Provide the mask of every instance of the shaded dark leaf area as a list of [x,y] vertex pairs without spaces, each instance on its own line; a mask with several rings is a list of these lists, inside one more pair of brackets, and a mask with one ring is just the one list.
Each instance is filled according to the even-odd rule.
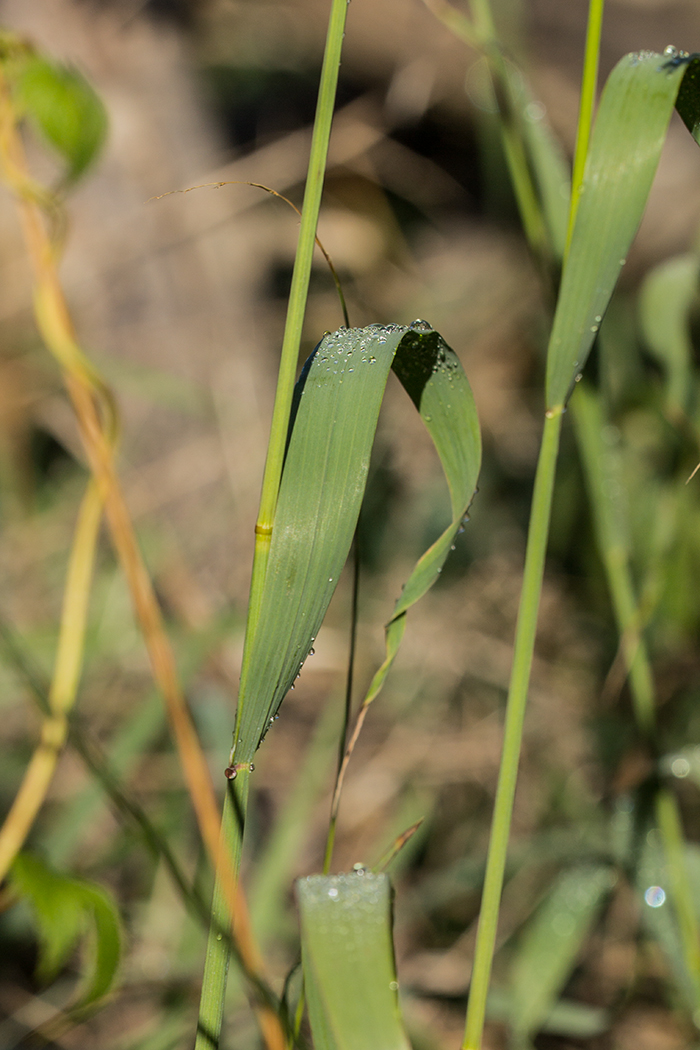
[[[672,904],[673,877],[657,831],[659,797],[677,799],[685,837],[681,847],[693,900],[700,900],[700,474],[686,484],[700,457],[700,364],[698,74],[690,65],[643,221],[564,421],[547,564],[484,1046],[488,1050],[683,1050],[700,1045],[698,984]],[[0,22],[77,71],[65,91],[91,84],[110,118],[103,154],[47,155],[57,117],[40,113],[25,134],[30,165],[48,185],[91,165],[66,202],[70,218],[61,274],[80,340],[117,393],[123,420],[119,472],[176,653],[181,680],[218,792],[223,796],[235,717],[255,523],[299,219],[286,203],[244,183],[261,183],[301,205],[328,10],[327,2],[0,0]],[[545,362],[557,268],[535,262],[522,233],[483,60],[436,19],[428,0],[352,0],[319,234],[341,279],[353,328],[427,320],[458,356],[474,393],[484,451],[477,492],[434,586],[407,614],[405,638],[350,761],[337,827],[334,872],[391,861],[395,954],[405,1031],[415,1050],[448,1050],[461,1044],[500,751],[532,488],[544,410]],[[106,537],[100,541],[81,684],[66,747],[20,862],[0,896],[0,1047],[48,1046],[70,1050],[166,1050],[193,1045],[212,879],[121,571]],[[84,454],[66,395],[35,330],[23,239],[10,195],[2,190],[0,214],[0,810],[8,812],[39,738],[39,708],[51,678],[69,546],[86,477]],[[293,691],[266,713],[274,722],[255,756],[242,879],[272,985],[278,994],[299,957],[300,935],[294,880],[321,871],[344,700],[353,581],[347,565]],[[432,438],[395,375],[390,374],[367,475],[355,546],[360,565],[354,703],[360,703],[385,655],[385,627],[416,562],[451,521],[451,498]],[[528,120],[534,128],[551,126],[566,159],[573,151],[587,7],[583,0],[493,3],[505,51],[529,76]],[[692,0],[609,0],[600,76],[629,51],[700,48]],[[627,565],[636,619],[622,641],[630,646],[643,630],[658,721],[652,740],[642,734],[621,648],[619,595],[610,597],[610,557]],[[343,323],[333,280],[317,252],[304,328],[303,357]],[[252,1050],[262,1045],[244,982],[232,964],[222,1047]],[[405,387],[417,400],[430,370],[399,365]],[[95,150],[104,129],[89,96]],[[292,1008],[300,995],[297,972],[287,981]],[[304,948],[324,968],[326,944]],[[392,844],[423,819],[395,857]]]

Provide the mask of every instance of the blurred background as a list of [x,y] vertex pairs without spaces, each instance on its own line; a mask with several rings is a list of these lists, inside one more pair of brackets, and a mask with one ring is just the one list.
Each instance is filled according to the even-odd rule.
[[[104,155],[69,200],[70,230],[61,274],[82,344],[116,390],[124,421],[120,473],[175,644],[187,696],[219,785],[230,742],[258,497],[299,219],[284,202],[246,184],[170,192],[222,181],[263,183],[300,205],[329,4],[322,0],[1,0],[0,22],[85,73],[107,106],[111,131]],[[550,304],[521,233],[480,57],[452,35],[420,0],[351,0],[320,234],[340,274],[353,325],[427,318],[460,355],[473,387],[483,430],[484,466],[470,521],[435,590],[411,613],[404,647],[353,758],[341,812],[335,870],[374,863],[403,829],[426,817],[395,865],[397,956],[415,1047],[459,1046],[497,766],[529,507],[542,415],[542,362]],[[637,741],[624,682],[608,678],[618,644],[573,438],[565,432],[533,682],[495,982],[506,983],[510,946],[555,874],[573,858],[599,852],[616,807],[649,776],[649,759]],[[38,721],[8,636],[39,675],[50,675],[67,553],[86,470],[69,404],[33,326],[29,274],[13,201],[4,193],[0,200],[0,620],[4,641],[0,658],[0,800],[9,807],[36,739]],[[68,748],[30,844],[56,867],[97,880],[117,895],[126,929],[120,987],[103,1011],[51,1041],[54,1047],[161,1050],[192,1045],[205,935],[181,904],[166,872],[99,794],[79,758]],[[250,902],[277,980],[295,959],[292,878],[320,869],[347,655],[350,580],[343,580],[306,668],[258,756],[248,855]],[[169,840],[185,871],[208,884],[181,778],[120,572],[105,539],[94,592],[86,667],[76,715]],[[700,218],[700,155],[675,116],[649,206],[614,305],[615,337],[627,354],[613,403],[634,487],[629,515],[641,581],[650,515],[663,486],[687,477],[698,458],[696,438],[675,432],[660,407],[660,373],[644,350],[635,313],[637,287],[653,266],[696,245]],[[440,466],[407,398],[391,383],[380,424],[362,527],[357,697],[382,659],[384,622],[411,565],[450,517]],[[674,1050],[690,1044],[668,960],[643,931],[637,897],[622,880],[575,959],[565,994],[583,1012],[537,1037],[537,1047]],[[700,506],[689,488],[650,627],[666,753],[700,743],[700,603],[690,581],[700,579]],[[500,0],[494,6],[502,38],[539,100],[534,119],[549,121],[569,157],[573,151],[587,9],[584,0]],[[0,1047],[18,1046],[66,1000],[76,980],[78,959],[46,990],[35,980],[36,942],[27,913],[10,907],[0,924]],[[700,50],[700,20],[692,0],[609,0],[605,15],[601,74],[635,48]],[[320,254],[315,263],[305,329],[305,351],[343,322],[332,281]],[[231,1047],[255,1047],[257,1037],[238,980],[231,982]],[[700,837],[700,804],[690,777],[681,792],[689,839]],[[50,179],[53,170],[37,144],[27,142],[36,174]],[[508,1045],[495,1001],[487,1046]]]

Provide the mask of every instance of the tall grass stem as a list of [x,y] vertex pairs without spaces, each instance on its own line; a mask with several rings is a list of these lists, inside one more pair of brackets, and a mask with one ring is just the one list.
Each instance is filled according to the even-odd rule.
[[[255,528],[255,544],[239,695],[239,701],[231,760],[233,764],[243,695],[245,691],[250,654],[259,617],[283,464],[321,201],[328,153],[348,4],[348,0],[332,0],[322,68],[300,227],[281,353],[275,400],[258,516]],[[218,934],[222,897],[220,877],[217,873],[212,915],[212,926],[208,941],[201,997],[196,1050],[208,1050],[219,1047],[229,954],[228,944]],[[225,801],[221,842],[238,876],[247,803],[249,769],[241,769]]]
[[577,132],[572,179],[571,202],[565,254],[566,259],[571,241],[590,139],[592,126],[598,77],[599,57],[601,41],[604,0],[590,0],[589,6],[587,30]]
[[486,1001],[496,941],[498,919],[519,761],[525,712],[532,662],[549,529],[553,491],[562,420],[562,409],[556,409],[546,415],[535,480],[512,668],[506,711],[503,748],[492,824],[467,1013],[463,1050],[480,1050],[486,1011]]

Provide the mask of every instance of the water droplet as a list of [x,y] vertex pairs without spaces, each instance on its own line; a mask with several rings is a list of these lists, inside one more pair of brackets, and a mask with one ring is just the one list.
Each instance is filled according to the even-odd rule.
[[676,757],[671,764],[671,773],[678,778],[684,778],[689,774],[691,767],[687,759],[683,757]]
[[399,987],[399,985],[397,981],[393,980],[389,982],[389,986],[390,990],[394,991],[398,991]]
[[312,648],[310,648],[309,653],[308,655],[311,656],[315,655],[315,650],[312,646]]
[[583,373],[578,373],[575,377],[575,382],[577,383],[581,381],[583,377]]
[[594,319],[597,324],[601,324],[600,323],[602,320],[602,316],[600,315],[596,315]]
[[328,895],[330,898],[335,899],[338,897],[338,889],[334,887],[330,887],[328,891]]
[[644,900],[649,907],[656,908],[660,907],[665,903],[666,897],[664,889],[659,886],[649,886],[644,894]]
[[295,689],[295,685],[293,682],[290,687],[291,690],[293,690]]
[[664,48],[663,55],[670,58],[677,58],[679,53],[677,48],[673,45],[669,45]]
[[255,765],[252,763],[250,763],[249,769],[251,773],[252,772],[255,770]]
[[425,422],[429,422],[428,423],[432,421],[432,416],[430,415],[426,415],[423,417]]
[[540,101],[533,101],[526,106],[524,112],[527,119],[533,122],[538,122],[542,120],[546,113],[546,108]]
[[591,326],[590,330],[592,333],[596,333],[598,330],[599,325],[595,324]]
[[456,549],[456,545],[454,544],[452,544],[450,548],[451,551],[455,551]]
[[331,577],[328,582],[331,583],[333,582],[333,578]]

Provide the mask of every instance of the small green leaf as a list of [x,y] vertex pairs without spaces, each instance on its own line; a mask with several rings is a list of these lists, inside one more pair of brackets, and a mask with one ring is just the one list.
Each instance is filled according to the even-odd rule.
[[373,696],[379,691],[401,641],[407,609],[431,587],[440,573],[473,494],[480,464],[480,437],[472,393],[458,357],[426,322],[415,322],[409,327],[394,325],[341,330],[324,338],[307,362],[296,389],[294,409],[257,629],[242,668],[235,736],[235,761],[249,763],[308,655],[348,554],[363,496],[379,411],[389,371],[392,366],[417,408],[436,446],[450,490],[452,521],[416,565],[393,612],[387,632],[387,656],[372,685]]
[[55,65],[38,56],[31,56],[22,66],[16,85],[17,103],[48,142],[61,154],[68,166],[66,180],[70,182],[77,180],[96,157],[105,140],[107,131],[107,116],[103,104],[86,80],[76,69]]
[[118,913],[112,898],[104,889],[89,881],[65,876],[51,869],[33,855],[23,852],[15,859],[10,876],[15,891],[29,903],[36,921],[40,944],[40,956],[36,974],[41,981],[50,981],[59,973],[80,941],[89,933],[91,950],[82,986],[71,1008],[75,1011],[82,1010],[107,993],[114,982],[120,958],[121,943]]
[[697,255],[688,253],[668,260],[656,267],[647,275],[640,292],[639,308],[643,334],[649,349],[666,373],[666,407],[673,418],[689,412],[693,389],[693,350],[690,334],[690,308],[697,298],[700,274],[700,260]]
[[521,936],[511,971],[512,1002],[511,1007],[511,1025],[521,1040],[536,1032],[551,1012],[569,976],[583,942],[615,878],[613,870],[607,865],[586,865],[564,872],[558,877]]
[[335,876],[314,875],[297,881],[302,933],[302,960],[315,1050],[409,1050],[399,1011],[391,929],[390,883],[386,875],[362,872]]
[[661,55],[644,52],[625,56],[616,66],[605,85],[592,135],[568,258],[565,264],[548,351],[546,401],[549,410],[564,406],[586,361],[643,212],[660,155],[677,92],[688,66],[673,65]]

